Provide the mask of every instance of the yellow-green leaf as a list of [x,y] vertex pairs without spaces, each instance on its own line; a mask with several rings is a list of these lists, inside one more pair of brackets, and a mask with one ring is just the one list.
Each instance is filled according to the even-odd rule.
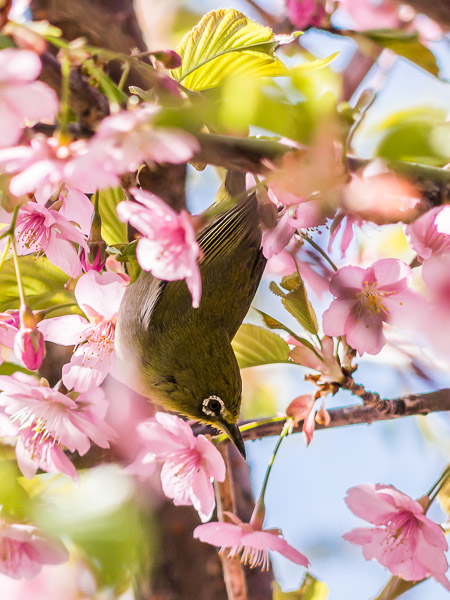
[[116,208],[118,204],[126,198],[122,188],[114,189],[110,188],[99,192],[99,210],[102,223],[101,230],[102,237],[109,246],[116,244],[127,243],[127,228],[126,223],[122,223],[117,216]]
[[261,327],[249,324],[243,324],[238,331],[232,342],[232,345],[240,368],[276,363],[285,363],[289,362],[289,346],[281,337],[276,334]]
[[328,589],[326,584],[318,580],[310,574],[306,573],[299,589],[291,592],[283,592],[276,581],[273,585],[273,593],[272,600],[327,600],[328,594]]
[[[78,311],[73,293],[68,291],[63,287],[69,278],[62,270],[50,263],[46,257],[41,257],[37,259],[33,256],[22,256],[18,259],[27,302],[33,310],[46,309],[57,305],[74,303],[75,306],[65,308],[63,313]],[[11,260],[5,263],[0,273],[0,313],[10,309],[19,309],[20,302],[13,261]],[[58,316],[56,310],[51,316]]]
[[241,13],[233,9],[220,9],[207,13],[197,25],[184,36],[176,49],[182,60],[182,66],[172,71],[173,77],[188,89],[198,91],[218,86],[228,74],[256,77],[288,75],[288,70],[282,62],[272,54],[276,46],[293,38],[280,39],[275,37],[271,29],[254,22]]

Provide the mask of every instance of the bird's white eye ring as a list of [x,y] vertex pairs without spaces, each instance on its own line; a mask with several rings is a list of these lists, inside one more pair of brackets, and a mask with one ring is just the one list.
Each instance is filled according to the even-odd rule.
[[219,397],[215,395],[211,395],[203,401],[202,406],[202,410],[206,415],[211,416],[218,416],[222,414],[224,409],[224,404],[223,400]]

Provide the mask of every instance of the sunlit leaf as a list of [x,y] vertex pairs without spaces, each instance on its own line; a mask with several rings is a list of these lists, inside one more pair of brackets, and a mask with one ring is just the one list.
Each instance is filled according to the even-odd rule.
[[289,362],[289,346],[281,337],[276,334],[261,327],[249,324],[243,324],[238,331],[232,342],[232,345],[240,368],[244,368],[266,364],[279,363],[285,363]]
[[[33,256],[20,256],[19,261],[22,279],[28,304],[33,309],[46,309],[58,305],[75,303],[74,293],[67,291],[64,287],[69,278],[62,270],[50,263],[46,257],[41,257],[37,259]],[[19,297],[13,261],[11,260],[5,263],[0,273],[0,313],[10,309],[18,309],[20,305]],[[77,311],[74,305],[64,310],[65,313]],[[58,316],[55,311],[51,316]]]
[[443,486],[440,491],[438,495],[439,504],[450,520],[450,480],[447,481]]
[[298,273],[284,277],[281,283],[282,287],[288,291],[286,294],[272,281],[269,286],[270,290],[278,296],[282,298],[282,304],[286,309],[300,324],[305,330],[312,334],[318,334],[318,324],[314,309],[309,301],[303,281]]
[[436,62],[436,58],[430,50],[420,42],[419,34],[395,30],[385,29],[387,30],[380,29],[378,30],[366,31],[362,34],[384,48],[388,48],[397,54],[409,60],[432,74],[437,76],[439,72],[439,68]]
[[199,91],[217,86],[229,75],[245,75],[249,77],[256,77],[285,75],[289,72],[282,62],[272,54],[276,46],[293,38],[280,39],[275,36],[270,28],[263,26],[248,19],[244,14],[232,9],[219,9],[206,14],[195,27],[184,36],[175,51],[182,57],[182,66],[172,71],[174,78],[189,89]]
[[303,579],[303,581],[299,589],[291,592],[283,592],[276,581],[273,584],[273,593],[272,600],[327,600],[328,594],[328,590],[327,585],[323,582],[318,580],[310,574],[306,573]]
[[102,224],[101,231],[102,237],[108,245],[127,243],[127,228],[126,223],[121,222],[117,216],[116,207],[122,201],[126,200],[125,194],[121,188],[114,189],[110,188],[99,192],[99,208]]
[[254,309],[259,313],[263,320],[266,327],[270,329],[277,329],[286,331],[288,333],[298,341],[312,350],[314,349],[313,345],[309,341],[293,332],[292,330],[273,317],[258,309]]
[[326,57],[306,61],[298,65],[290,70],[290,75],[294,77],[298,74],[303,74],[314,71],[318,69],[321,69],[327,66],[339,55],[339,51],[338,51]]

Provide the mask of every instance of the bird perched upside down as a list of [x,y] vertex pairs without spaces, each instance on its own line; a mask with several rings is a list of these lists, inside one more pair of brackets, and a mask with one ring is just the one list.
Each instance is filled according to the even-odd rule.
[[266,261],[262,254],[256,195],[252,194],[217,216],[198,233],[197,240],[203,254],[199,264],[202,281],[202,296],[199,308],[193,308],[190,294],[184,281],[165,281],[155,278],[148,272],[143,272],[126,291],[120,307],[116,330],[116,348],[120,359],[127,363],[127,370],[131,377],[130,385],[157,404],[193,419],[204,422],[225,432],[245,458],[245,448],[237,423],[240,411],[242,386],[240,372],[231,344],[233,338],[247,313],[260,281]]

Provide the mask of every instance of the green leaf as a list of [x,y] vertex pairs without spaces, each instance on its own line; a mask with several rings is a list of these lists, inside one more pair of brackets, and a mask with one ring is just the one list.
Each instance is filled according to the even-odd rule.
[[301,585],[298,590],[286,593],[282,591],[277,582],[273,582],[273,593],[272,600],[327,600],[328,594],[328,589],[325,583],[318,580],[308,573],[306,573],[304,577]]
[[99,192],[99,210],[102,223],[101,230],[102,237],[108,245],[127,243],[127,225],[119,220],[116,209],[117,205],[122,201],[126,200],[126,196],[122,188],[110,188]]
[[399,55],[409,60],[437,77],[439,70],[434,54],[425,46],[420,42],[418,33],[410,33],[397,30],[383,29],[378,30],[364,31],[362,35],[384,48],[390,49]]
[[[33,256],[20,256],[19,261],[21,274],[28,304],[33,310],[43,309],[62,304],[75,303],[74,294],[63,288],[69,278],[62,270],[50,263],[46,257],[41,257],[37,259]],[[5,263],[0,273],[0,313],[10,309],[18,309],[20,305],[19,297],[13,261],[11,260]],[[67,308],[63,313],[78,312],[77,306]],[[57,316],[56,310],[51,316]]]
[[297,74],[303,74],[315,71],[316,70],[321,69],[327,66],[338,56],[340,52],[338,51],[326,57],[319,59],[308,60],[298,65],[290,70],[291,77],[296,77]]
[[274,282],[270,283],[269,288],[273,293],[282,298],[282,304],[286,309],[300,324],[305,330],[314,335],[318,333],[318,324],[314,309],[309,301],[305,287],[302,279],[298,273],[293,274],[285,277],[283,277],[281,285],[290,293],[285,294]]
[[232,342],[233,349],[235,353],[240,369],[255,366],[277,363],[285,363],[289,362],[289,346],[281,337],[261,327],[249,324],[243,324],[238,331]]
[[379,123],[372,130],[378,132],[382,132],[383,136],[375,151],[376,155],[389,160],[397,160],[425,164],[438,167],[444,166],[448,161],[448,157],[445,140],[448,134],[445,130],[445,112],[438,108],[420,106],[410,109],[397,111]]
[[281,61],[272,54],[276,46],[293,38],[282,39],[275,37],[271,29],[251,21],[243,14],[233,9],[220,9],[207,13],[195,27],[184,36],[175,51],[182,57],[182,66],[172,71],[173,77],[188,89],[199,91],[218,86],[229,75],[245,75],[249,77],[279,76],[288,74],[288,70]]
[[277,329],[284,330],[292,336],[298,341],[310,349],[314,351],[314,346],[309,341],[304,338],[299,336],[286,326],[273,317],[258,309],[254,309],[259,313],[263,320],[265,325],[270,329]]

